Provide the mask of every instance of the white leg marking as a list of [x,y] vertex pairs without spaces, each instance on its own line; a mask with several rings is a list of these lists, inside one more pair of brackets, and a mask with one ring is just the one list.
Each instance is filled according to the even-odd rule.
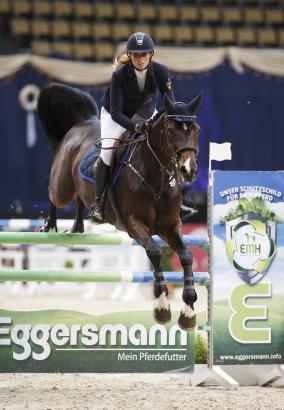
[[185,161],[184,166],[187,172],[190,173],[191,169],[190,162],[190,157]]
[[169,310],[170,308],[170,306],[168,302],[166,297],[166,293],[164,292],[159,296],[160,297],[156,299],[154,303],[154,309],[161,310]]
[[195,312],[190,306],[185,304],[183,310],[182,308],[181,313],[183,313],[187,318],[191,318],[195,316]]

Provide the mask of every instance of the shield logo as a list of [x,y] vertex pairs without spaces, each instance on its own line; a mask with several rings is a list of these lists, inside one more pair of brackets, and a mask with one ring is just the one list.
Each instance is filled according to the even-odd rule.
[[139,46],[143,45],[144,36],[145,34],[141,32],[137,32],[139,33],[135,33],[135,36],[138,47]]
[[276,247],[275,243],[276,237],[276,222],[272,220],[266,219],[256,212],[249,212],[236,218],[226,221],[226,249],[227,255],[234,269],[243,281],[250,285],[256,284],[264,277],[276,253]]

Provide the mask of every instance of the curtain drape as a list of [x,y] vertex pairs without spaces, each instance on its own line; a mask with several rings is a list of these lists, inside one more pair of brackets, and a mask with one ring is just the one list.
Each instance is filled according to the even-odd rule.
[[[220,48],[198,48],[158,47],[155,56],[156,61],[168,66],[171,71],[179,73],[196,73],[209,71],[214,69],[222,64],[227,59],[235,70],[241,75],[244,71],[245,66],[266,75],[284,77],[284,50],[276,49],[251,49],[234,47]],[[0,79],[12,76],[26,65],[30,65],[41,73],[55,80],[71,84],[78,85],[92,86],[106,83],[110,79],[113,69],[111,63],[95,63],[72,61],[27,54],[15,54],[17,55],[0,56]],[[117,54],[124,50],[124,45],[119,45]]]

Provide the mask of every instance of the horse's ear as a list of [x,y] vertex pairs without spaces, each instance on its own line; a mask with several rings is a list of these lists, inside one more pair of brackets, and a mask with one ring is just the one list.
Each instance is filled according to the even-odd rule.
[[202,102],[203,93],[201,92],[200,94],[187,104],[187,108],[191,114],[195,114],[198,109],[199,109]]
[[173,105],[168,95],[165,92],[163,99],[164,107],[167,113],[170,114],[172,111],[173,113]]

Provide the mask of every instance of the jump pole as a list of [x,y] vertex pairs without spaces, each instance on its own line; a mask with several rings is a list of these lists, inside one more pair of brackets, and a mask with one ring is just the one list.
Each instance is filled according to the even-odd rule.
[[[63,271],[39,270],[35,271],[31,270],[0,270],[0,281],[34,281],[57,282],[92,282],[133,283],[148,283],[154,281],[153,272],[134,272],[122,271],[118,272],[102,271],[78,271],[68,270],[70,271],[62,270]],[[172,283],[183,283],[183,272],[175,272],[168,271],[163,272],[165,281]],[[204,286],[209,280],[209,274],[206,272],[194,272],[194,282]]]
[[[83,234],[77,233],[73,234],[69,233],[53,233],[31,232],[0,232],[0,244],[27,244],[48,245],[46,244],[55,245],[79,245],[83,246],[90,245],[111,245],[140,246],[137,242],[126,234],[122,233],[114,234]],[[184,235],[183,238],[187,246],[208,247],[208,237],[205,235]],[[153,236],[153,238],[160,246],[168,246],[165,242],[157,236]]]

